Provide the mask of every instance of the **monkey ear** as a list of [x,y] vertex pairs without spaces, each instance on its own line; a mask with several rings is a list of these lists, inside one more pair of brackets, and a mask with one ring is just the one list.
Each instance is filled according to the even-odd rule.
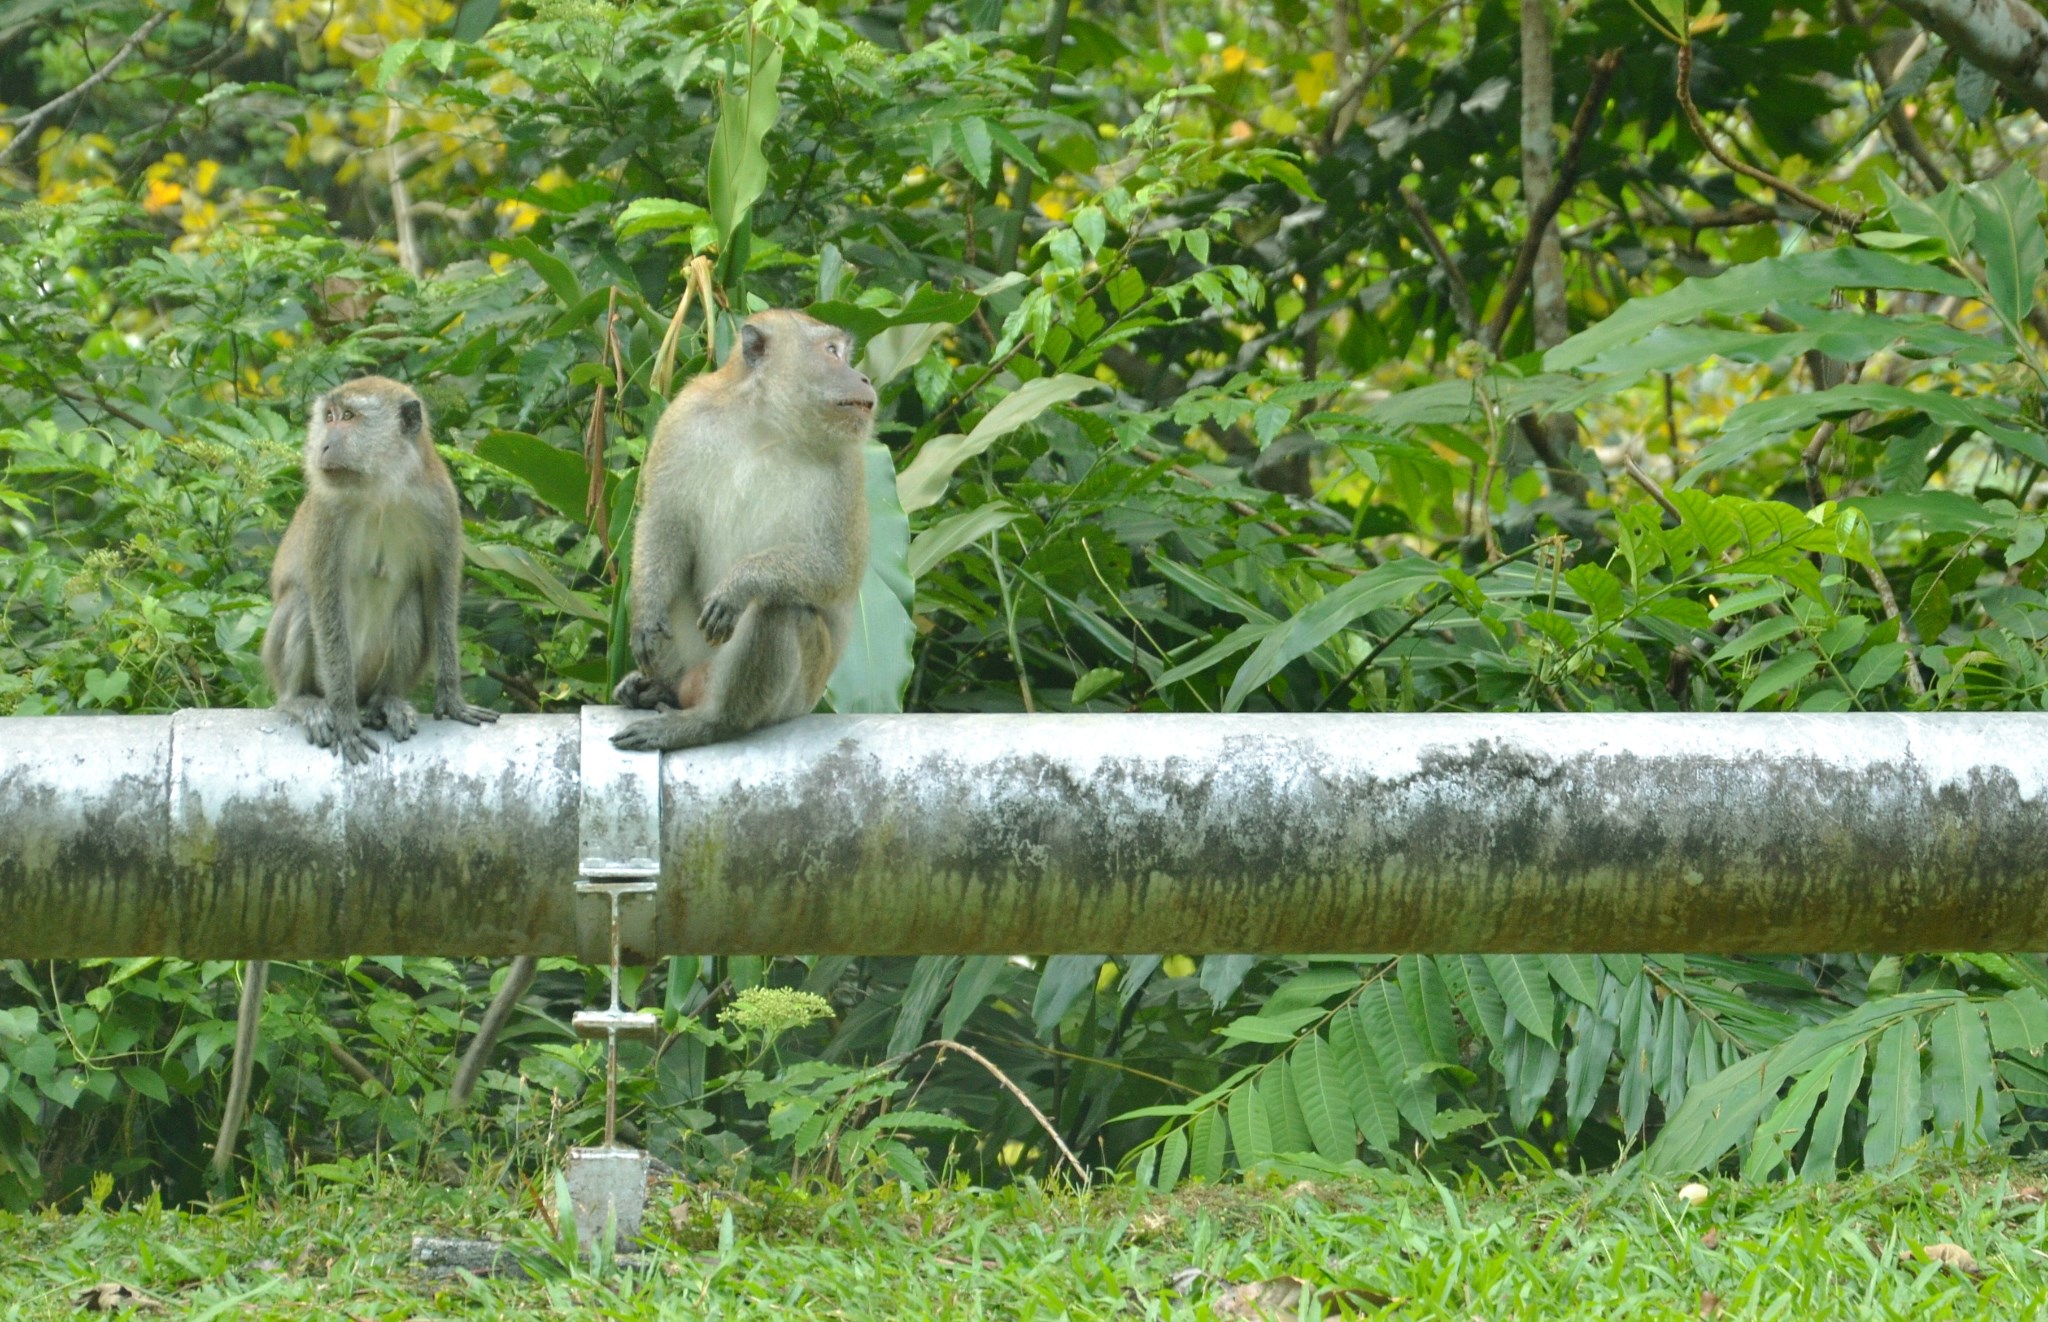
[[761,328],[752,324],[746,324],[741,327],[741,350],[744,361],[749,368],[758,367],[765,356],[768,346],[767,336]]
[[416,399],[403,400],[400,406],[399,415],[402,430],[409,437],[416,436],[421,428],[423,419],[423,411],[421,403]]

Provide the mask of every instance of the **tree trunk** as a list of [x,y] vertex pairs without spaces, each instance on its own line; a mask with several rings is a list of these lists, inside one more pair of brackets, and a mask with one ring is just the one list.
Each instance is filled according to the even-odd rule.
[[2048,18],[2021,0],[1893,0],[1894,5],[1943,38],[1957,53],[1993,76],[2009,95],[2042,116],[2048,116]]

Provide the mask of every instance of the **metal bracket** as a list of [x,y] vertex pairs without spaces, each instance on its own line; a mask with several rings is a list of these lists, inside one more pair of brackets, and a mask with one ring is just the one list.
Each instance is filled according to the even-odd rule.
[[[580,717],[581,799],[579,810],[579,876],[586,882],[646,881],[644,885],[617,888],[620,895],[634,898],[622,907],[615,898],[609,906],[586,899],[577,905],[578,957],[590,964],[627,954],[645,960],[658,948],[656,880],[660,873],[660,753],[621,751],[610,739],[637,714],[619,707],[584,707]],[[589,898],[599,893],[578,883],[579,894]]]
[[608,964],[610,1001],[605,1009],[578,1011],[571,1022],[578,1036],[606,1040],[605,1136],[600,1147],[572,1149],[568,1155],[567,1176],[581,1250],[589,1254],[608,1232],[619,1240],[637,1236],[645,1207],[649,1154],[617,1142],[618,1042],[621,1035],[649,1035],[658,1031],[658,1016],[624,1009],[620,1003],[621,963],[629,950],[645,959],[655,950],[660,864],[660,753],[624,752],[611,743],[611,737],[632,715],[620,708],[584,707],[581,718],[581,801],[579,823],[579,878],[576,882],[579,956],[586,962]]

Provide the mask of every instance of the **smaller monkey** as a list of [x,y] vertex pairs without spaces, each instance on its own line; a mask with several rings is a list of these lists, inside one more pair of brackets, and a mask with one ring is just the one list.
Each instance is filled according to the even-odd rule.
[[436,665],[434,716],[473,725],[497,720],[497,712],[467,702],[462,694],[457,629],[462,560],[462,528],[455,487],[435,448],[421,400],[409,387],[382,377],[367,377],[348,383],[316,401],[304,453],[306,493],[278,549],[271,580],[276,610],[261,653],[282,714],[304,726],[310,743],[335,749],[349,763],[362,763],[377,749],[362,727],[384,729],[397,741],[411,738],[419,716],[406,697],[419,682],[430,657]]
[[[311,743],[336,750],[350,764],[365,762],[379,748],[362,731],[367,724],[403,741],[417,732],[418,716],[407,696],[420,682],[430,656],[436,664],[435,716],[474,725],[495,721],[499,713],[467,702],[462,693],[457,628],[462,562],[461,518],[454,484],[434,447],[423,404],[413,389],[374,375],[349,382],[315,401],[304,452],[306,493],[279,546],[271,579],[275,611],[261,653],[282,714],[303,726]],[[251,961],[241,999],[226,1103],[211,1166],[222,1181],[229,1172],[248,1098],[268,961]]]
[[759,312],[742,324],[739,342],[720,369],[697,377],[669,404],[658,424],[642,471],[633,556],[631,648],[638,668],[617,685],[614,700],[626,706],[679,708],[629,725],[613,738],[620,747],[644,750],[688,749],[806,714],[815,707],[845,647],[867,558],[868,526],[862,446],[872,428],[877,396],[869,379],[851,365],[852,339],[845,332],[798,311]]

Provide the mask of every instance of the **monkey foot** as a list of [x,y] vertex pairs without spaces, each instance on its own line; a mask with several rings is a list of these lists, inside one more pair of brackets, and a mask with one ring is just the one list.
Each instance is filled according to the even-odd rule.
[[453,697],[437,697],[434,712],[436,719],[450,719],[469,725],[476,725],[495,722],[500,715],[497,711],[470,703],[457,695]]
[[388,698],[374,699],[364,708],[363,723],[371,728],[387,730],[398,742],[409,739],[417,732],[419,720],[417,710],[404,698]]

